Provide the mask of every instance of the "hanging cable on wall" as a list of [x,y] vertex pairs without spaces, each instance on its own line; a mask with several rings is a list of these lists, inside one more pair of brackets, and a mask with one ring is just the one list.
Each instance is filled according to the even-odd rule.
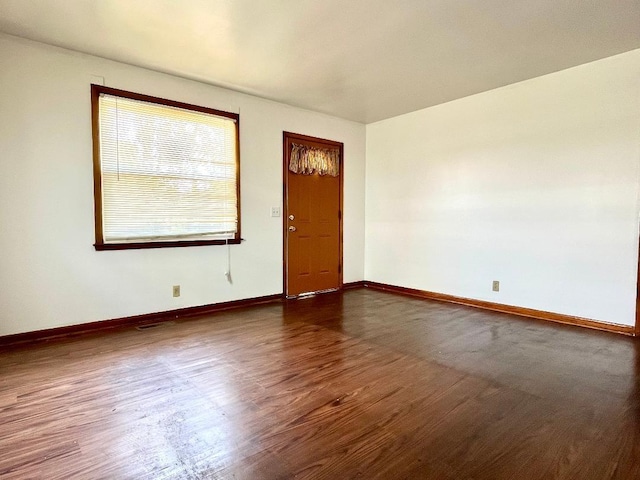
[[233,282],[231,274],[231,250],[230,245],[228,237],[226,240],[227,254],[227,269],[225,273],[225,276],[227,280],[230,284],[233,284]]

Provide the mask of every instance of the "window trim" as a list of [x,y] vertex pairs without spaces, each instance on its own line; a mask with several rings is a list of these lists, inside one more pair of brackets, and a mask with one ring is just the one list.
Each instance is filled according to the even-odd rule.
[[[92,84],[91,89],[92,123],[93,157],[94,201],[95,239],[94,247],[97,251],[156,248],[235,244],[241,244],[241,208],[240,185],[240,120],[238,114],[142,94],[127,91],[100,85]],[[103,231],[102,173],[100,157],[99,102],[100,94],[106,94],[199,112],[233,119],[236,127],[236,185],[238,226],[234,238],[226,240],[221,239],[149,241],[135,242],[105,243]]]

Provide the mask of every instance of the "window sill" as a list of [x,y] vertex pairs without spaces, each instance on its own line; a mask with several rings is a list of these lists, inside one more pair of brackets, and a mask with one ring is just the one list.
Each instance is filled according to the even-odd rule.
[[138,242],[97,244],[99,243],[94,244],[95,251],[121,250],[136,249],[167,248],[197,246],[220,245],[236,245],[241,243],[242,239],[231,239],[227,240],[197,240],[175,241]]

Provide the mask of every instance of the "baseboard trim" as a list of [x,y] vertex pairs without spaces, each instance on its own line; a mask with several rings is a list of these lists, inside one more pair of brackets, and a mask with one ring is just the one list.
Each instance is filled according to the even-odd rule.
[[[282,293],[264,296],[172,310],[106,320],[8,335],[0,336],[0,348],[14,345],[68,337],[82,334],[93,333],[121,327],[133,327],[147,324],[205,315],[227,310],[285,301]],[[420,298],[463,305],[482,309],[564,324],[617,333],[629,336],[635,336],[635,328],[631,326],[600,322],[585,318],[479,300],[376,282],[364,280],[344,283],[341,290],[367,288]]]
[[564,324],[611,332],[631,336],[635,336],[635,328],[631,326],[610,323],[600,322],[585,318],[527,308],[508,305],[439,293],[369,281],[364,281],[364,286],[372,289],[426,299],[463,305],[493,311]]
[[132,327],[184,318],[199,316],[237,308],[248,307],[270,303],[282,302],[283,298],[282,294],[270,295],[192,307],[188,307],[166,311],[92,322],[29,332],[0,336],[0,348],[18,344],[30,343],[73,336],[82,334],[99,332],[105,330],[123,327]]

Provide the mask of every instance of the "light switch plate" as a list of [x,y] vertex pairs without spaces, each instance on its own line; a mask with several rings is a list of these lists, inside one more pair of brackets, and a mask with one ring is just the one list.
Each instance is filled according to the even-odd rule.
[[281,208],[278,206],[274,206],[272,207],[271,208],[271,217],[280,217],[281,215]]

